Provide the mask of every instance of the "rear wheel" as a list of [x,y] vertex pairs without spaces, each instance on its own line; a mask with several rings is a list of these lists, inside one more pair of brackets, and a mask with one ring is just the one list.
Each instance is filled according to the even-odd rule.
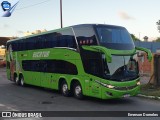
[[63,95],[68,97],[70,94],[69,89],[68,91],[68,86],[66,81],[62,81],[61,86],[61,92]]
[[15,78],[15,83],[18,85],[20,85],[20,81],[18,77],[19,76],[15,76],[14,80]]
[[81,84],[78,82],[77,81],[74,85],[74,89],[73,90],[75,98],[79,99],[83,99],[84,96],[83,96]]
[[24,87],[25,85],[24,81],[24,77],[22,75],[20,78],[20,85]]

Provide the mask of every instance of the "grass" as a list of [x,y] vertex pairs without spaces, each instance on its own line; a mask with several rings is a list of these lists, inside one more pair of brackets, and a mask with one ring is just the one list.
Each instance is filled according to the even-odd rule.
[[144,84],[146,85],[141,85],[141,89],[140,94],[147,95],[147,96],[151,96],[160,97],[160,86],[155,86],[151,84]]

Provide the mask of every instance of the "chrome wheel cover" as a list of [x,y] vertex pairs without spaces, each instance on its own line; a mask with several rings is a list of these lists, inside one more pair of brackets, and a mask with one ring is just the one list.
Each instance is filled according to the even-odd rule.
[[77,85],[79,86],[76,86],[75,91],[75,93],[78,97],[82,92],[81,86]]
[[66,93],[68,91],[68,87],[66,83],[64,85],[63,83],[62,89],[63,93]]

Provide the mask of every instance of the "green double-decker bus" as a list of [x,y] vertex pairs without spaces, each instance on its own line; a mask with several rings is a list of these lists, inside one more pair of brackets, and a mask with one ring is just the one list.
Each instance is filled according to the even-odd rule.
[[138,61],[137,50],[145,51],[148,55],[148,59],[150,62],[152,58],[152,54],[149,49],[135,47],[134,43],[130,35],[127,30],[123,27],[110,25],[98,24],[82,24],[68,27],[61,29],[46,32],[39,34],[33,35],[12,40],[7,42],[7,53],[6,57],[7,63],[7,75],[9,80],[14,81],[18,85],[23,86],[27,84],[32,85],[58,90],[65,96],[74,95],[76,98],[81,99],[85,96],[89,96],[103,99],[122,98],[122,97],[135,96],[139,92],[140,86],[140,81],[138,67]]

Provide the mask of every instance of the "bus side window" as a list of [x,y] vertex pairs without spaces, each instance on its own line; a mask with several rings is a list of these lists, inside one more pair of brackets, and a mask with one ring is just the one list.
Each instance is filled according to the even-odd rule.
[[39,37],[36,37],[36,47],[34,48],[39,49],[43,49],[44,47],[44,39],[43,38],[45,37],[41,36],[37,36]]
[[67,38],[67,42],[68,46],[66,47],[72,48],[76,48],[76,43],[74,37],[75,36],[67,36],[66,40]]
[[63,40],[60,42],[60,46],[63,47],[76,48],[77,48],[76,43],[75,36],[74,38],[73,30],[71,28],[67,28],[67,29],[60,31],[59,32],[60,40]]
[[26,50],[31,50],[36,49],[34,47],[35,41],[33,37],[31,38],[27,38],[26,41]]
[[46,43],[46,48],[52,48],[57,46],[57,36],[53,33],[48,34],[46,36],[46,40],[45,45]]
[[67,47],[66,35],[63,35],[59,36],[58,44],[59,42],[58,47]]

